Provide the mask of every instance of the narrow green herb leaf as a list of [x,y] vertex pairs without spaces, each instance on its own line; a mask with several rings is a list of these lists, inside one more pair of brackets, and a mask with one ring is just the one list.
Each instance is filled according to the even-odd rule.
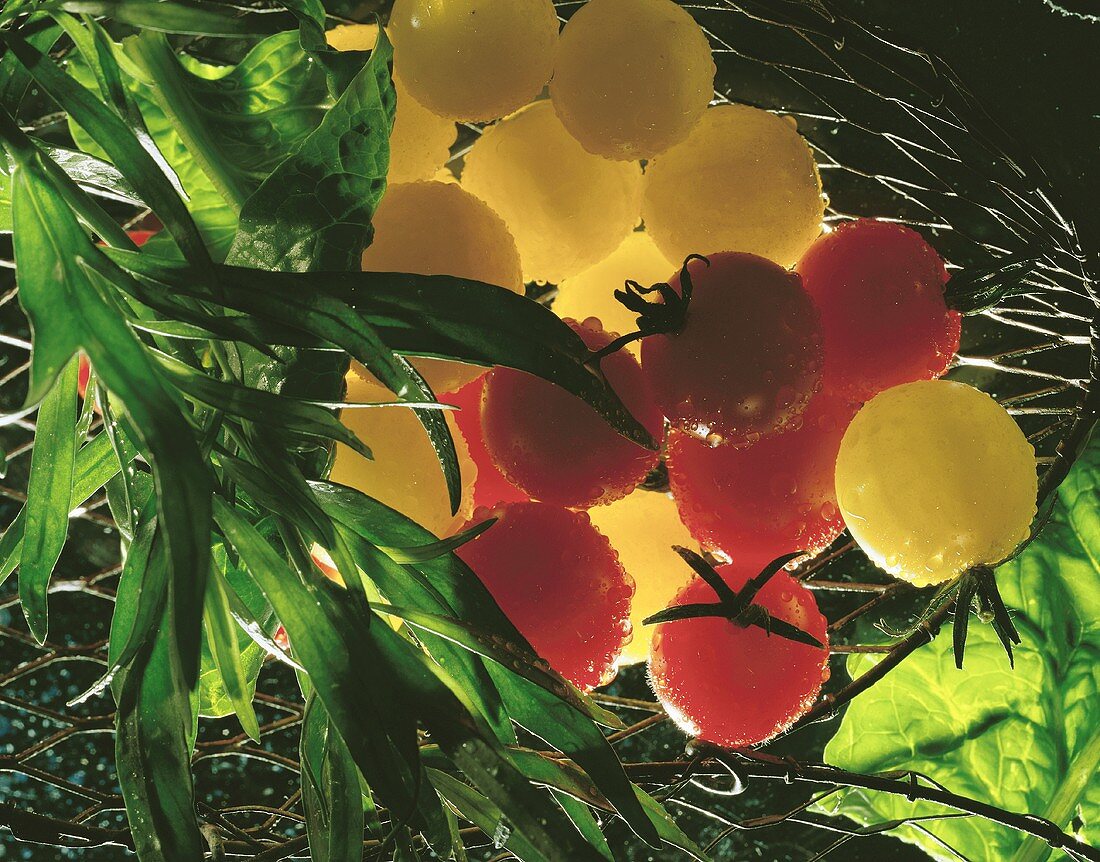
[[256,742],[260,742],[260,732],[252,701],[253,690],[242,662],[235,623],[232,616],[224,576],[216,567],[212,567],[207,583],[207,590],[203,608],[204,629],[214,665],[224,685],[227,696],[231,702],[245,732]]
[[[306,584],[238,512],[215,497],[215,517],[220,528],[241,557],[253,579],[270,602],[288,634],[296,657],[300,660],[364,776],[399,821],[417,813],[423,827],[432,816],[427,795],[422,793],[415,721],[400,702],[381,696],[390,686],[379,678],[380,667],[372,656],[364,660],[362,631],[338,631],[330,614],[336,610],[316,583]],[[434,816],[445,831],[441,810]]]
[[121,789],[137,852],[143,862],[194,862],[203,858],[204,844],[199,831],[195,811],[193,780],[190,766],[192,717],[190,693],[179,659],[171,603],[167,603],[154,639],[115,685],[118,708],[116,716],[116,764]]
[[512,763],[505,749],[478,715],[464,692],[440,665],[384,624],[371,628],[371,636],[409,703],[415,704],[421,720],[445,754],[485,796],[498,806],[513,826],[543,856],[579,862],[601,860],[599,854],[584,842],[570,824],[561,815],[550,796],[532,785]]
[[77,14],[107,17],[119,23],[139,28],[174,34],[215,37],[235,37],[265,35],[281,32],[294,24],[294,18],[274,10],[260,10],[241,13],[240,8],[180,0],[160,0],[153,2],[146,0],[62,0],[44,5]]
[[[362,361],[365,345],[349,341],[343,309],[352,308],[361,325],[369,324],[376,339],[404,356],[431,356],[481,365],[501,365],[521,370],[550,381],[588,402],[618,431],[641,445],[656,446],[649,433],[627,410],[604,379],[586,364],[590,353],[578,335],[546,307],[501,288],[447,276],[425,276],[389,273],[274,273],[228,266],[218,268],[219,301],[226,307],[311,334],[318,348],[337,343]],[[183,262],[112,250],[108,255],[126,269],[193,297],[211,300],[215,297],[196,281],[196,273]]]
[[20,602],[31,633],[40,644],[44,641],[47,633],[47,599],[49,580],[66,541],[76,455],[77,387],[78,364],[75,358],[70,361],[41,405],[36,426],[27,493],[25,529],[21,555],[19,584]]
[[530,841],[524,833],[515,831],[498,806],[488,800],[483,794],[442,770],[429,769],[429,775],[433,784],[446,799],[460,812],[461,816],[482,830],[490,839],[496,849],[506,848],[525,862],[563,862],[565,856],[547,855]]
[[[69,508],[70,512],[83,504],[118,472],[119,467],[106,434],[100,433],[80,449],[76,458],[72,495]],[[12,573],[18,564],[22,549],[26,518],[26,510],[24,506],[0,538],[0,585]],[[127,464],[135,458],[136,452],[126,440],[124,458]]]
[[[40,147],[82,190],[94,196],[135,206],[144,206],[125,179],[110,163],[80,152],[46,144],[32,138],[36,146]],[[6,159],[6,172],[0,169],[0,233],[12,230],[11,198],[9,175],[15,165],[4,154],[0,157]]]
[[[657,843],[659,837],[651,818],[642,808],[616,754],[592,719],[613,727],[622,727],[621,722],[576,691],[567,701],[495,662],[487,666],[511,719],[579,762],[636,833],[651,843]],[[431,584],[457,618],[530,652],[529,644],[507,619],[474,573],[452,553],[412,566]],[[310,483],[325,511],[378,547],[411,546],[430,536],[423,528],[354,490],[320,482]],[[393,599],[400,595],[388,585],[381,588]]]
[[328,410],[301,400],[266,392],[226,381],[217,380],[164,353],[154,351],[153,356],[167,376],[186,396],[223,411],[232,416],[298,434],[341,442],[368,458],[372,458],[370,450]]
[[169,587],[169,572],[163,539],[158,537],[155,519],[146,519],[138,529],[127,551],[117,591],[108,650],[108,667],[96,682],[70,702],[70,706],[78,704],[107,689],[125,666],[129,665],[146,645],[156,626],[162,618],[164,605]]
[[555,790],[551,790],[553,797],[583,837],[601,856],[607,862],[615,862],[614,856],[598,821],[590,808],[584,803],[567,794]]
[[52,60],[11,31],[0,32],[0,41],[4,41],[39,85],[102,147],[116,167],[132,182],[144,201],[151,207],[174,237],[188,260],[203,269],[211,265],[211,261],[193,220],[176,190],[158,163],[121,118],[55,65]]
[[[0,57],[0,108],[13,115],[17,115],[23,99],[32,79],[13,54],[9,52]],[[30,45],[42,52],[48,52],[61,35],[61,30],[57,25],[44,18],[38,21],[20,28],[21,33]]]
[[[210,551],[209,535],[211,479],[208,465],[188,428],[186,416],[174,391],[166,386],[144,347],[126,324],[113,300],[112,290],[90,266],[102,258],[48,178],[42,164],[43,155],[27,144],[19,153],[13,177],[14,247],[20,282],[19,299],[30,320],[34,336],[28,404],[43,398],[60,371],[78,349],[84,349],[103,384],[125,405],[127,419],[154,468],[161,524],[170,553],[184,666],[192,682],[198,674],[202,598]],[[69,311],[59,319],[58,308]]]
[[358,771],[343,740],[331,723],[323,705],[312,692],[307,698],[303,719],[300,749],[302,799],[305,806],[307,832],[309,837],[310,858],[315,862],[360,862],[363,857],[364,810]]

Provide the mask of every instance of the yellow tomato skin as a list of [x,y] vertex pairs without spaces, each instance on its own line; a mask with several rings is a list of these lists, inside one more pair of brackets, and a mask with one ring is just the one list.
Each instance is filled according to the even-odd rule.
[[[450,155],[450,148],[457,138],[457,127],[453,121],[436,115],[420,104],[408,91],[401,80],[399,72],[395,69],[394,80],[397,102],[394,125],[390,139],[390,162],[387,178],[390,183],[406,183],[430,179],[443,167]],[[328,44],[337,50],[372,50],[377,39],[378,27],[372,24],[349,24],[336,27],[326,33]]]
[[413,96],[434,113],[457,121],[491,121],[512,112],[536,97],[551,77],[560,26],[551,0],[396,0],[388,23],[394,44],[394,62]]
[[[614,290],[623,288],[625,280],[634,280],[645,286],[667,281],[678,268],[664,256],[645,232],[636,231],[629,234],[615,251],[598,263],[582,272],[561,282],[551,308],[561,317],[582,321],[590,317],[598,318],[606,331],[622,335],[635,331],[637,327],[637,316],[614,297]],[[640,354],[640,342],[634,342],[627,346],[636,356]]]
[[532,104],[486,130],[467,155],[461,178],[462,187],[486,202],[503,217],[516,241],[526,280],[557,283],[593,265],[612,253],[639,221],[641,170],[637,163],[611,161],[588,153],[565,129],[549,101],[543,100]]
[[[362,258],[362,270],[372,272],[405,272],[423,275],[448,275],[475,280],[522,293],[523,285],[519,256],[510,232],[502,219],[487,205],[454,183],[431,181],[389,186],[374,219],[375,236]],[[414,363],[437,395],[452,391],[483,374],[485,369],[467,364],[419,357]]]
[[706,36],[690,14],[671,0],[590,0],[573,14],[562,33],[550,92],[555,107],[565,126],[588,151],[609,158],[631,160],[651,158],[684,139],[702,116],[712,96],[716,69]]
[[616,550],[624,570],[634,579],[635,587],[630,616],[633,635],[631,640],[624,648],[618,660],[620,666],[647,661],[655,627],[641,624],[644,619],[673,604],[674,597],[695,577],[692,570],[672,549],[673,544],[696,549],[697,544],[681,522],[675,503],[668,494],[636,489],[626,497],[607,505],[594,507],[588,511],[591,521]]
[[825,209],[820,178],[811,150],[798,133],[794,121],[746,105],[722,105],[708,109],[688,138],[652,160],[647,166],[643,189],[642,215],[647,229],[660,249],[672,261],[682,261],[690,253],[706,254],[729,251],[754,253],[784,266],[792,266],[819,234]]
[[932,380],[906,384],[883,391],[862,407],[844,435],[836,465],[836,493],[847,527],[859,545],[877,565],[893,575],[921,587],[944,582],[977,565],[998,563],[1026,538],[1036,512],[1037,480],[1035,451],[1011,416],[988,394],[956,381]]
[[[445,482],[439,462],[425,431],[412,410],[401,407],[347,408],[342,412],[341,421],[371,449],[374,459],[369,460],[342,444],[337,444],[334,464],[330,474],[331,481],[354,488],[397,510],[439,537],[451,536],[473,514],[473,488],[477,472],[465,441],[453,420],[448,416],[448,423],[455,442],[462,480],[462,498],[458,513],[451,514]],[[395,396],[379,384],[352,371],[347,376],[347,401],[375,403],[395,401]]]

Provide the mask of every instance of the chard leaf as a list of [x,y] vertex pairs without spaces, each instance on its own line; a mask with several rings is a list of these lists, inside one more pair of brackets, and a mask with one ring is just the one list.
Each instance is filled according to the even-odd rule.
[[[950,639],[942,636],[916,652],[850,706],[825,754],[829,763],[858,772],[916,770],[958,792],[1012,811],[1025,811],[1047,818],[1078,835],[1085,843],[1100,845],[1100,641],[1100,441],[1094,439],[1060,489],[1052,517],[1039,538],[1019,557],[996,570],[998,587],[1024,640],[1015,653],[1015,670],[1011,669],[991,626],[971,624],[964,671],[956,670]],[[921,826],[966,858],[978,862],[1043,862],[1052,851],[1039,841],[974,817],[925,822]],[[945,811],[930,804],[911,804],[903,798],[852,790],[826,809],[868,824]],[[894,834],[919,845],[935,859],[958,859],[923,831],[904,825]],[[855,655],[848,663],[855,677],[874,664],[875,656]]]

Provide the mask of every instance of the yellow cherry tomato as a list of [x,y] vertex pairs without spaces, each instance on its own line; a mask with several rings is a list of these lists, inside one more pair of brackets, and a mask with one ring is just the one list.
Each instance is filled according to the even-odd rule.
[[611,161],[589,153],[566,131],[549,100],[530,105],[486,130],[467,155],[461,178],[462,186],[487,203],[502,216],[516,239],[526,280],[558,283],[609,256],[638,223],[641,170],[637,163]]
[[680,519],[675,502],[666,494],[636,489],[626,497],[607,505],[594,507],[587,512],[593,524],[606,536],[617,553],[624,569],[634,580],[636,585],[630,616],[633,633],[632,640],[624,648],[617,663],[624,665],[646,661],[655,627],[641,625],[644,619],[671,605],[676,596],[694,577],[692,570],[672,549],[673,544],[694,549],[697,545]]
[[[473,512],[473,489],[477,471],[465,441],[452,418],[447,419],[455,443],[462,480],[462,501],[457,514],[451,514],[445,480],[436,454],[420,422],[410,409],[402,407],[373,407],[369,408],[347,408],[342,412],[341,421],[371,449],[374,459],[369,460],[343,444],[337,444],[335,460],[330,476],[331,481],[354,488],[397,510],[439,537],[446,537],[457,531]],[[379,384],[354,372],[347,376],[347,401],[377,403],[395,401],[395,396]]]
[[[503,220],[487,205],[454,183],[432,181],[389,186],[373,221],[376,235],[362,256],[362,270],[378,272],[404,272],[425,275],[448,275],[476,280],[522,294],[523,284],[519,258],[515,243]],[[414,362],[436,394],[452,391],[481,375],[486,369],[462,363],[423,358]]]
[[787,267],[794,264],[820,232],[825,209],[819,174],[810,147],[798,134],[794,121],[746,105],[724,105],[710,108],[687,138],[647,164],[641,210],[647,229],[662,252],[673,261],[682,261],[690,253],[706,254],[729,251],[754,253]]
[[[404,183],[430,179],[446,162],[450,154],[450,148],[458,135],[454,121],[436,115],[423,106],[410,94],[395,69],[394,82],[397,99],[397,106],[394,124],[390,139],[390,162],[387,178],[390,183]],[[372,50],[376,42],[378,29],[374,24],[351,24],[336,27],[326,33],[328,44],[337,50]]]
[[[676,272],[677,267],[664,256],[645,232],[636,231],[629,234],[619,247],[603,260],[582,272],[561,282],[551,308],[561,317],[574,319],[581,322],[590,317],[598,318],[606,331],[621,335],[637,330],[637,314],[627,308],[614,297],[614,290],[623,288],[625,280],[634,280],[645,286],[666,281]],[[640,356],[640,342],[633,342],[626,348]]]
[[952,579],[974,566],[999,562],[1027,537],[1036,509],[1037,483],[1035,451],[1008,412],[986,393],[956,381],[934,380],[909,383],[883,391],[863,406],[845,433],[836,464],[836,496],[849,531],[868,556],[887,572],[921,587]]
[[715,66],[706,36],[690,14],[671,0],[590,0],[576,11],[562,32],[550,93],[555,107],[566,128],[590,152],[613,159],[649,159],[684,139],[702,116],[714,92]]
[[491,121],[512,112],[536,97],[551,77],[558,38],[559,23],[551,0],[396,0],[388,23],[394,41],[394,62],[413,96],[438,115],[461,121]]

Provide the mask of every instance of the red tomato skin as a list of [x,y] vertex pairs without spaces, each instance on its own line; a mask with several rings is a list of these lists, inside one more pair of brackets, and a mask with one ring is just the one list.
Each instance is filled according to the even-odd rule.
[[[755,600],[774,617],[792,623],[827,645],[825,649],[799,644],[756,627],[742,628],[723,618],[699,618],[660,624],[653,638],[649,670],[651,686],[670,715],[686,733],[726,748],[743,748],[765,742],[785,730],[810,709],[828,676],[827,622],[818,609],[812,593],[784,572],[779,572],[762,589]],[[717,600],[713,589],[698,578],[682,590],[675,604],[711,603]],[[756,566],[730,565],[717,569],[729,585],[737,590],[758,571]]]
[[[822,361],[821,338],[817,312],[798,275],[762,257],[744,253],[724,252],[707,255],[709,266],[695,259],[688,266],[694,288],[683,326],[674,333],[649,335],[642,343],[642,365],[657,400],[674,427],[716,444],[745,444],[783,429],[800,415],[819,386]],[[682,276],[678,273],[669,283],[679,294]]]
[[474,488],[474,508],[502,503],[527,501],[529,497],[506,478],[493,460],[486,445],[481,416],[481,409],[485,380],[483,376],[442,397],[443,402],[460,408],[454,414],[455,420],[467,444],[472,459],[478,468]]
[[823,389],[860,404],[881,391],[908,382],[939,377],[946,371],[960,345],[961,315],[945,306],[944,288],[949,276],[942,260],[918,232],[901,225],[867,218],[844,223],[815,241],[796,267],[820,312],[824,343]]
[[608,540],[592,525],[587,514],[544,503],[528,502],[506,504],[476,511],[470,525],[494,516],[499,520],[484,533],[456,550],[457,555],[472,568],[508,617],[544,660],[578,688],[589,690],[613,678],[615,661],[631,634],[629,615],[635,583],[625,572]]
[[768,561],[794,551],[815,552],[827,546],[842,533],[845,525],[836,500],[834,477],[836,460],[843,435],[856,410],[843,400],[820,393],[812,399],[804,414],[785,430],[745,447],[725,446],[712,447],[686,433],[674,431],[669,436],[667,462],[670,486],[682,519],[695,539],[707,550],[720,550],[732,559]]
[[[481,411],[487,449],[505,477],[532,498],[571,508],[586,508],[619,499],[634,489],[657,463],[658,455],[616,433],[598,413],[576,396],[548,382],[519,371],[498,367],[487,376]],[[600,360],[602,372],[625,405],[658,441],[663,437],[663,418],[650,392],[638,362],[628,351],[620,350]],[[566,320],[592,350],[601,349],[615,337],[604,331],[595,317],[580,323]]]

